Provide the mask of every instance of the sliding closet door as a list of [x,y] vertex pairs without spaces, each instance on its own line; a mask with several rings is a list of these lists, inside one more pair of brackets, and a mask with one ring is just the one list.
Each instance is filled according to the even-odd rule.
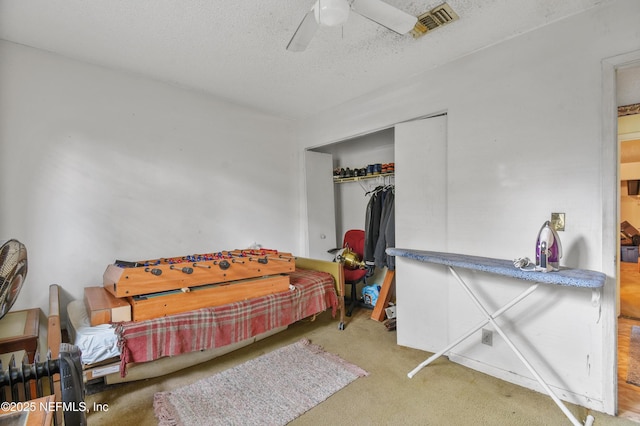
[[333,167],[332,155],[313,151],[305,151],[305,163],[308,233],[307,237],[308,245],[308,256],[315,259],[332,260],[333,256],[326,251],[337,247],[336,236],[334,186],[332,173]]
[[[446,137],[447,117],[445,115],[395,125],[395,183],[396,247],[437,251],[447,251],[447,141]],[[396,273],[397,318],[397,336],[398,344],[428,351],[435,352],[447,344],[448,319],[448,276],[444,267],[409,260],[405,258],[397,258]]]

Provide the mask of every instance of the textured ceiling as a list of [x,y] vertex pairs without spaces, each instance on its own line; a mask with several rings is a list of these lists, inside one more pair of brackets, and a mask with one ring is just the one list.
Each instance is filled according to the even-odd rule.
[[[398,35],[352,12],[344,27],[320,29],[305,52],[288,52],[285,47],[314,0],[269,0],[249,1],[227,0],[0,0],[0,38],[102,66],[125,71],[205,92],[244,105],[260,109],[282,117],[299,118],[312,115],[480,49],[577,13],[608,0],[449,0],[448,3],[461,19],[438,29],[419,39]],[[387,0],[388,3],[416,16],[440,4],[441,0]]]

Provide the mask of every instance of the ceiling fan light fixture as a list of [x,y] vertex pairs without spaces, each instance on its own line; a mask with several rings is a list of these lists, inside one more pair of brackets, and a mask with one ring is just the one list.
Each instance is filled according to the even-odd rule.
[[326,26],[336,26],[343,25],[347,20],[350,10],[350,6],[347,0],[318,0],[315,5],[314,8],[315,17],[318,24]]

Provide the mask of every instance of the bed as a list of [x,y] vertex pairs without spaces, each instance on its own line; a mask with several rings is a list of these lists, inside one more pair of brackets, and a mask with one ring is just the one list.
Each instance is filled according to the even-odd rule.
[[[292,288],[288,291],[219,306],[144,321],[120,323],[115,326],[104,325],[96,327],[90,327],[85,306],[82,301],[73,301],[67,306],[68,320],[67,329],[71,342],[79,346],[83,353],[85,380],[103,379],[108,384],[140,380],[164,375],[220,356],[282,331],[295,322],[315,315],[330,308],[334,317],[339,310],[339,329],[344,329],[344,282],[342,266],[338,263],[305,258],[296,258],[296,270],[290,274]],[[53,327],[52,335],[59,334]]]

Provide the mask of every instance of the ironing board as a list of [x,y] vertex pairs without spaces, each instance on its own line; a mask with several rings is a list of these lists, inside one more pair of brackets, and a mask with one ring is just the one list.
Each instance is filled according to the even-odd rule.
[[[422,262],[445,265],[486,318],[482,322],[451,343],[447,347],[436,353],[407,374],[410,379],[419,371],[463,341],[486,325],[490,323],[527,368],[573,425],[582,425],[556,395],[505,333],[495,320],[499,316],[534,292],[540,283],[554,285],[588,288],[594,290],[603,288],[606,278],[605,274],[596,271],[562,268],[558,271],[545,273],[533,271],[524,271],[514,266],[513,261],[460,254],[397,248],[386,248],[386,254],[393,256],[399,256]],[[533,282],[526,290],[503,306],[492,314],[483,306],[471,289],[456,272],[455,268],[461,268],[480,271],[492,274]],[[594,417],[590,415],[586,419],[584,425],[588,426],[593,425]]]

